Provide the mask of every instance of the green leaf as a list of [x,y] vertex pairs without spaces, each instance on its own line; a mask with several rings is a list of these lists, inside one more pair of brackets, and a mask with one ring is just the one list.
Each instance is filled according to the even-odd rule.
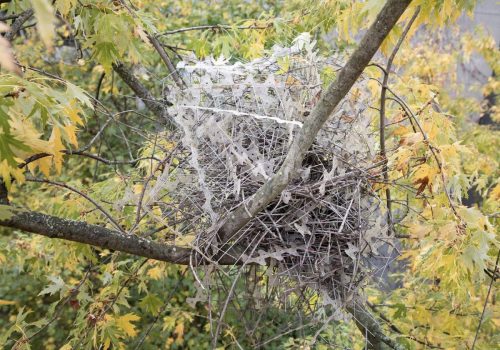
[[60,276],[51,276],[47,278],[52,282],[37,295],[43,295],[47,294],[52,295],[66,288],[65,283]]
[[139,304],[141,308],[150,313],[154,315],[157,315],[161,308],[163,304],[162,300],[160,299],[155,295],[151,293],[148,293],[146,297],[141,300]]

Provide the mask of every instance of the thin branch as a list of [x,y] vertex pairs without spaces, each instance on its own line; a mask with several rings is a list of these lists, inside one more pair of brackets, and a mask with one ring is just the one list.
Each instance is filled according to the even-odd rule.
[[[380,106],[379,136],[380,140],[380,156],[385,161],[383,167],[383,177],[385,182],[389,183],[388,165],[386,156],[385,137],[386,117],[385,113],[386,109],[386,99],[389,77],[394,59],[411,27],[412,26],[420,11],[420,7],[418,7],[409,21],[393,50],[387,62],[386,68],[383,70],[384,76],[381,89]],[[393,219],[391,205],[391,192],[388,185],[385,190],[386,196],[387,216],[390,232],[393,232]]]
[[11,27],[10,31],[5,34],[5,39],[6,39],[11,42],[22,28],[25,22],[29,20],[34,13],[34,9],[29,9],[19,14],[15,21],[13,23]]
[[202,30],[200,31],[209,30],[220,30],[224,29],[231,30],[235,29],[242,30],[264,30],[272,27],[272,22],[264,26],[253,25],[247,26],[235,26],[219,24],[211,25],[203,25],[183,28],[175,29],[177,30],[166,31],[162,33],[157,34],[156,36],[165,36],[184,32]]
[[488,290],[485,300],[483,308],[478,325],[476,331],[473,343],[471,349],[472,350],[474,350],[483,321],[487,306],[488,302],[495,279],[494,277],[496,273],[497,270],[500,257],[500,249],[497,254],[496,261],[494,269],[493,276],[491,279]]
[[148,37],[153,46],[158,53],[165,64],[176,84],[181,90],[185,87],[185,83],[184,82],[178,73],[170,58],[161,44],[155,36],[149,35],[148,36]]
[[347,306],[347,311],[353,315],[356,324],[358,328],[362,333],[367,335],[367,339],[373,349],[383,349],[385,344],[391,348],[397,350],[403,350],[403,347],[396,342],[392,339],[385,335],[384,331],[380,325],[370,312],[366,310],[363,306],[359,305]]
[[30,182],[44,183],[56,186],[67,189],[79,195],[84,198],[90,202],[103,214],[108,218],[108,219],[120,232],[125,233],[121,227],[107,211],[94,200],[90,197],[84,193],[73,187],[63,183],[51,181],[50,180],[33,178],[27,178],[26,180]]
[[[21,15],[19,14],[11,14],[13,15],[9,15],[2,17],[0,17],[0,21],[6,21],[11,19],[15,19],[19,17]],[[1,0],[0,2],[1,4]]]
[[133,74],[130,70],[126,68],[124,64],[120,62],[113,64],[113,69],[121,78],[144,103],[148,109],[152,112],[161,120],[166,120],[166,112],[165,105],[156,99],[151,93]]
[[420,340],[415,337],[411,335],[407,335],[395,325],[392,322],[385,314],[377,310],[376,311],[377,306],[369,302],[367,302],[367,304],[382,320],[388,324],[390,329],[397,333],[406,337],[420,344],[430,348],[440,349],[444,349],[442,347],[431,344],[429,342]]

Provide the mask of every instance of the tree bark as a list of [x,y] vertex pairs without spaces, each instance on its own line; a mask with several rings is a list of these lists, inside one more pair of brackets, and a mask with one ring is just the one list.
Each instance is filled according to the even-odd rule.
[[[92,245],[98,247],[119,251],[156,260],[185,265],[190,264],[190,257],[192,250],[188,248],[158,243],[135,235],[126,235],[114,230],[109,229],[101,226],[93,225],[84,222],[64,219],[36,212],[19,210],[12,208],[13,216],[6,220],[0,221],[0,226],[9,227],[45,236],[49,238],[55,238]],[[222,265],[231,265],[235,263],[234,259],[226,255],[217,261]],[[197,258],[195,263],[204,264],[208,262],[201,258]]]

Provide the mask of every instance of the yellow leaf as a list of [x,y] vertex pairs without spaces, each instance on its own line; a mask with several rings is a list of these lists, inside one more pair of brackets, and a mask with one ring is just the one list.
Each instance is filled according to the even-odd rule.
[[50,175],[50,169],[52,162],[52,158],[50,157],[43,157],[29,164],[28,167],[31,173],[33,173],[37,166],[43,174],[47,177],[51,176]]
[[55,5],[62,15],[65,16],[69,13],[72,8],[77,2],[76,0],[56,0]]
[[174,332],[177,336],[176,342],[181,342],[183,338],[184,330],[184,324],[181,322],[176,325]]
[[140,320],[140,317],[132,313],[130,313],[123,316],[116,318],[116,323],[117,327],[118,327],[125,332],[127,336],[132,337],[136,336],[137,335],[137,331],[134,326],[131,322]]
[[160,266],[156,266],[148,270],[147,275],[153,279],[155,280],[159,280],[161,278],[163,271],[163,270]]
[[75,105],[75,103],[74,101],[64,108],[64,112],[66,113],[70,120],[79,125],[84,125],[84,123],[83,121],[78,114],[79,110]]
[[105,341],[104,339],[103,350],[108,350],[110,347],[111,343],[111,339],[108,337],[106,337]]
[[489,197],[494,200],[500,200],[500,183],[498,183],[493,189],[490,194]]
[[16,167],[16,168],[11,167],[6,159],[4,159],[0,164],[0,176],[3,180],[4,181],[7,188],[8,189],[10,189],[12,178],[13,177],[17,182],[22,183],[23,183],[25,179],[23,170]]
[[59,350],[72,350],[72,346],[68,343],[66,343],[66,344],[62,346]]
[[50,1],[48,0],[31,0],[35,15],[37,23],[37,27],[40,37],[46,46],[47,48],[51,48],[53,40],[55,36],[55,26],[54,26],[56,19],[54,15],[54,11]]
[[2,300],[0,298],[0,306],[5,305],[15,305],[17,302],[16,301]]
[[[50,143],[46,141],[41,139],[42,134],[35,129],[35,128],[29,119],[16,118],[12,118],[9,122],[11,128],[11,132],[16,139],[27,146],[31,148],[34,153],[51,153],[51,148]],[[19,153],[18,156],[21,157],[27,156]]]
[[195,235],[185,234],[187,235],[182,235],[176,238],[175,243],[178,245],[183,246],[187,246],[193,242],[195,238]]
[[76,135],[76,131],[77,129],[75,125],[71,124],[69,125],[64,126],[64,128],[68,141],[76,147],[78,147],[78,143]]
[[53,162],[55,167],[58,174],[60,174],[62,169],[63,155],[61,151],[65,150],[65,148],[62,142],[61,137],[61,132],[59,128],[55,127],[54,127],[51,135],[49,141],[51,143],[52,149],[51,153],[53,154]]

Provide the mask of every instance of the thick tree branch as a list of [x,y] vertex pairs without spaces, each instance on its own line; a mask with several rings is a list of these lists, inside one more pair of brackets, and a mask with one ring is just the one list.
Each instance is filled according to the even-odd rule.
[[[14,214],[10,219],[6,220],[0,221],[0,226],[9,227],[45,236],[51,238],[57,238],[87,244],[98,247],[110,249],[148,258],[177,264],[188,265],[190,262],[191,249],[158,243],[135,235],[126,235],[119,232],[101,226],[93,225],[80,221],[64,219],[36,212],[13,209]],[[234,264],[235,260],[227,255],[218,260],[219,264]],[[207,263],[201,257],[195,261],[201,264]]]
[[295,176],[296,172],[300,167],[306,153],[311,146],[319,130],[327,120],[333,111],[349,91],[391,30],[412,0],[388,0],[374,22],[364,36],[359,46],[352,55],[333,83],[329,86],[295,138],[283,164],[277,173],[257,191],[253,197],[230,214],[228,220],[224,222],[218,233],[221,242],[226,242],[232,238],[234,234],[250,221],[256,214],[262,210],[285,189],[288,184]]

